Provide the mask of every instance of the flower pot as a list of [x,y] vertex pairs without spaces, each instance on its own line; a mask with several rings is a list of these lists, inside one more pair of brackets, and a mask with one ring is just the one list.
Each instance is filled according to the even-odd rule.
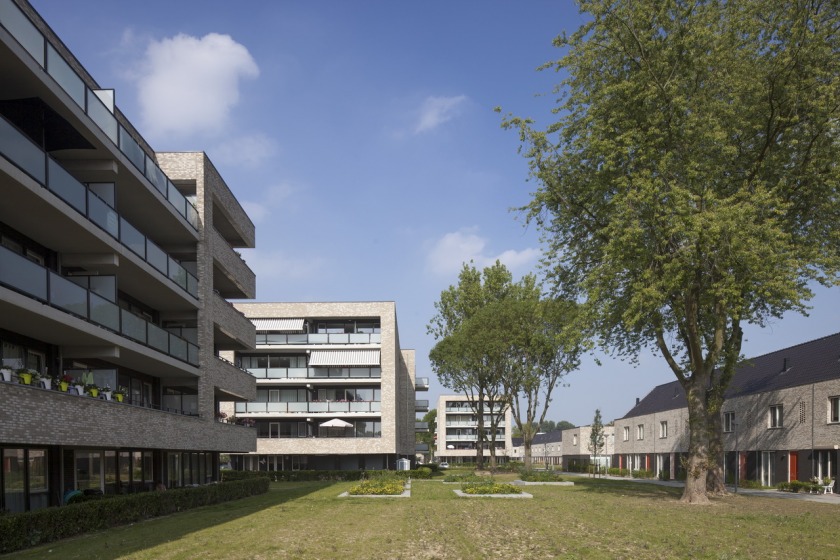
[[112,392],[110,391],[103,391],[102,394],[103,397],[104,395],[105,400],[109,400],[108,401],[112,400]]
[[31,385],[32,378],[32,374],[30,373],[19,373],[18,376],[21,384]]
[[114,396],[118,402],[123,402],[124,396],[124,394],[120,393],[115,393]]
[[99,396],[99,389],[90,389],[89,392],[90,396],[96,398]]
[[75,384],[74,387],[78,396],[80,396],[85,394],[85,392],[84,385],[79,384]]
[[60,382],[59,383],[59,387],[60,391],[65,392],[67,392],[69,387],[69,383],[67,382],[62,381]]
[[51,390],[52,388],[52,379],[48,378],[42,378],[41,381],[43,388],[47,390]]
[[0,375],[2,375],[2,380],[6,382],[11,382],[12,370],[10,369],[3,369],[1,370],[0,371]]

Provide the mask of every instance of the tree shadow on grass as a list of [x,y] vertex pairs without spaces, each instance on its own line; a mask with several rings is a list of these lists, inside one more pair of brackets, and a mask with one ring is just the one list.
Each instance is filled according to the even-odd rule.
[[225,524],[298,499],[336,484],[334,481],[272,483],[267,493],[214,505],[202,507],[144,521],[58,541],[2,556],[9,559],[40,559],[48,556],[64,560],[81,559],[113,560],[185,537],[190,534]]
[[683,488],[681,487],[658,484],[652,481],[638,481],[615,479],[578,477],[573,479],[576,488],[588,492],[636,497],[653,498],[657,497],[669,500],[678,499],[682,496]]

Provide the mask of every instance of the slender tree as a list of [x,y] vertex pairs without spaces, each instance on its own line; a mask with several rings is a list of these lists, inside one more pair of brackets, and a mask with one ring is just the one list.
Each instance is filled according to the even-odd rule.
[[790,310],[804,312],[812,293],[809,283],[837,284],[840,267],[840,63],[840,3],[817,0],[788,1],[768,0],[580,0],[590,20],[575,33],[554,40],[565,55],[545,67],[561,72],[559,121],[540,131],[527,119],[507,118],[503,125],[518,129],[539,186],[525,213],[544,233],[546,275],[556,294],[583,302],[582,325],[610,351],[635,359],[644,347],[658,350],[684,389],[688,405],[690,437],[683,502],[708,504],[707,491],[722,492],[719,406],[740,357],[745,323],[762,325]]
[[595,456],[595,475],[600,474],[600,468],[598,458],[605,446],[605,441],[604,428],[600,411],[600,409],[596,409],[590,432],[589,450]]

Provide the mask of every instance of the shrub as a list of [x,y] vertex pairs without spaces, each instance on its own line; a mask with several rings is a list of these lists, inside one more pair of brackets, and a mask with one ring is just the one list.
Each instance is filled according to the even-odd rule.
[[497,483],[490,480],[489,481],[479,482],[467,482],[463,483],[461,488],[462,492],[473,495],[478,494],[519,494],[523,491],[517,487],[511,484]]
[[563,480],[559,473],[557,473],[550,471],[533,471],[523,470],[520,474],[520,480],[532,482],[560,482]]
[[267,492],[269,487],[269,480],[264,477],[189,488],[174,489],[164,492],[149,492],[96,499],[67,505],[63,507],[53,507],[29,512],[0,516],[0,553],[6,553],[90,532],[128,524],[185,510],[233,500]]
[[463,473],[459,474],[451,473],[444,476],[443,482],[483,482],[488,480],[492,481],[491,478],[481,476],[471,472],[472,473]]
[[639,469],[641,470],[634,470],[631,474],[632,478],[649,479],[654,478],[653,472],[649,470]]
[[362,481],[352,487],[348,492],[350,495],[401,495],[405,488],[405,481],[400,477],[384,475]]
[[609,476],[613,476],[624,477],[628,476],[628,470],[623,468],[609,468],[607,472]]

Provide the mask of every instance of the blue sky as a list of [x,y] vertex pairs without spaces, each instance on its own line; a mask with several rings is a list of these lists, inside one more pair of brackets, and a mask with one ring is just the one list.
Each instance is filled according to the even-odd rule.
[[[502,130],[494,108],[535,119],[542,127],[552,121],[554,71],[537,72],[536,67],[559,56],[551,41],[558,33],[575,30],[582,20],[572,1],[478,1],[409,3],[388,1],[196,1],[30,0],[101,86],[116,89],[116,103],[157,151],[205,150],[257,225],[257,249],[242,252],[257,275],[258,301],[396,301],[402,346],[417,350],[417,376],[430,378],[432,407],[442,389],[428,365],[428,353],[434,342],[425,332],[440,292],[456,281],[462,263],[471,259],[481,268],[500,258],[517,276],[535,270],[540,251],[537,231],[524,225],[511,208],[525,204],[536,185],[529,183],[527,161],[517,153],[517,134]],[[548,419],[588,424],[599,407],[606,421],[622,416],[654,386],[674,379],[661,357],[643,355],[637,368],[601,355],[601,367],[589,358],[556,394]],[[792,315],[765,328],[748,328],[743,353],[753,356],[836,332],[840,323],[840,289],[819,290],[810,319]]]

